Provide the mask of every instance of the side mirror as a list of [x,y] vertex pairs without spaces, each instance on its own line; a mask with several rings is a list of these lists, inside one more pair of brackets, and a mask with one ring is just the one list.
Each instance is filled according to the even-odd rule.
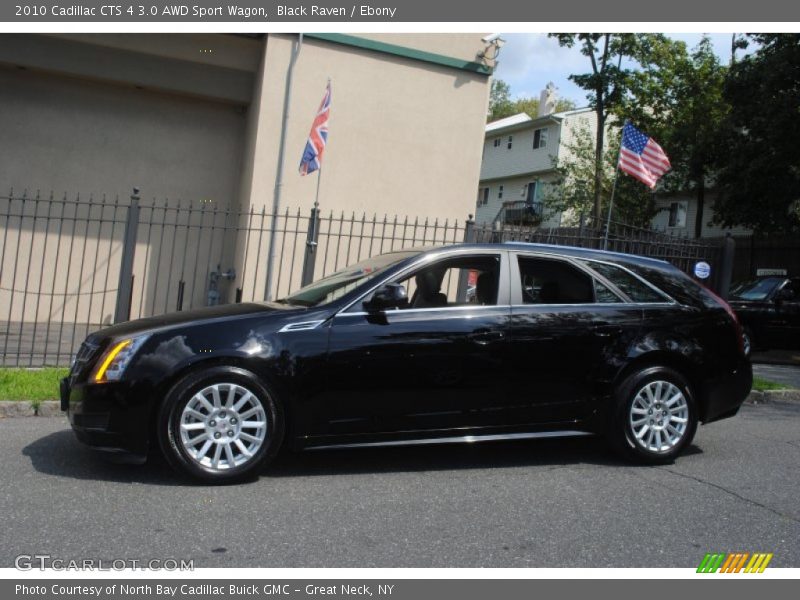
[[363,306],[368,311],[382,311],[388,309],[404,307],[408,304],[407,292],[403,285],[395,283],[388,283],[374,292],[371,299],[364,301]]

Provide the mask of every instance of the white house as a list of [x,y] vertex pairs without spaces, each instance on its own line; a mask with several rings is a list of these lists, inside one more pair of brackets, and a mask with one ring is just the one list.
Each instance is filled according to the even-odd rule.
[[533,118],[523,112],[486,125],[476,211],[476,223],[526,221],[525,215],[542,219],[541,226],[559,226],[561,219],[561,214],[548,212],[543,200],[552,191],[546,188],[554,185],[557,177],[556,166],[569,158],[569,149],[578,131],[587,130],[594,136],[597,122],[594,110],[589,107],[549,114]]
[[[684,237],[694,237],[697,212],[697,198],[692,192],[669,194],[657,194],[655,198],[655,205],[657,212],[651,222],[652,229]],[[717,195],[714,190],[706,190],[702,220],[701,237],[720,237],[730,233],[734,235],[752,235],[752,230],[743,227],[725,228],[711,223],[714,216],[714,205]]]

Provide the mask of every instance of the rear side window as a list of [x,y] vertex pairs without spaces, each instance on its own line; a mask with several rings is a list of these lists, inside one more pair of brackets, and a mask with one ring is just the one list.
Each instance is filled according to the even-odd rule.
[[621,268],[604,263],[592,262],[588,262],[588,266],[596,272],[603,276],[607,279],[634,302],[647,303],[656,303],[668,301],[662,294],[661,294],[647,285],[632,274]]
[[558,260],[518,256],[520,272],[523,304],[585,304],[594,302],[594,292],[592,278],[588,275],[571,265]]

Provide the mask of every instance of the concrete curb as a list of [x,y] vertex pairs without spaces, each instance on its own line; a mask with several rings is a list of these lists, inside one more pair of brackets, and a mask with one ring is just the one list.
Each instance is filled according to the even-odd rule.
[[[41,401],[37,411],[29,401],[0,401],[0,418],[41,416],[46,417],[55,417],[64,415],[60,409],[60,401]],[[800,390],[793,390],[751,391],[744,402],[754,405],[775,402],[800,402]]]
[[0,401],[0,418],[8,417],[53,416],[59,416],[63,414],[60,408],[60,401],[51,400],[49,401],[43,401],[39,404],[38,408],[34,408],[33,404],[29,401]]

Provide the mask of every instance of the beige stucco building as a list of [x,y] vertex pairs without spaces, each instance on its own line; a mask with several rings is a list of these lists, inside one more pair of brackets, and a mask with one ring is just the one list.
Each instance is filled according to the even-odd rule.
[[[215,212],[211,224],[251,210],[271,212],[275,193],[282,126],[286,117],[285,160],[279,210],[308,215],[316,196],[317,174],[301,177],[297,170],[308,132],[328,79],[332,81],[332,110],[320,189],[321,214],[379,214],[463,220],[474,210],[474,191],[478,185],[491,64],[480,56],[487,49],[480,33],[454,34],[305,34],[301,43],[295,34],[2,34],[0,45],[0,196],[55,192],[79,203],[126,203],[134,185],[141,189],[142,206],[198,207]],[[143,209],[143,218],[162,228],[137,241],[132,316],[174,309],[176,290],[171,282],[195,277],[183,307],[204,305],[209,268],[236,269],[235,283],[221,282],[222,301],[233,300],[237,288],[245,300],[264,298],[266,260],[254,261],[267,247],[268,230],[256,241],[227,220],[221,239],[194,239],[189,229],[170,230],[171,210]],[[75,302],[80,286],[102,266],[105,281],[116,282],[121,236],[98,226],[96,237],[108,238],[68,275],[62,260],[67,248],[54,238],[58,217],[69,214],[73,204],[52,207],[52,222],[45,227],[24,227],[31,205],[7,207],[8,215],[23,209],[23,218],[0,224],[12,230],[8,243],[23,249],[22,256],[4,246],[1,289],[0,301],[5,308],[26,284],[19,267],[45,252],[42,268],[27,278],[42,281],[42,289],[64,289],[62,313]],[[91,308],[75,306],[76,321],[108,322],[113,309],[113,297]],[[25,298],[15,300],[8,321],[54,318],[54,313],[32,312]],[[179,251],[184,246],[199,275],[187,275],[186,259],[154,264],[153,257]],[[272,295],[279,295],[299,286],[300,268],[293,268],[293,275],[274,282]],[[90,235],[92,217],[78,216],[77,231]],[[291,102],[285,104],[292,53],[297,55],[292,73]]]

